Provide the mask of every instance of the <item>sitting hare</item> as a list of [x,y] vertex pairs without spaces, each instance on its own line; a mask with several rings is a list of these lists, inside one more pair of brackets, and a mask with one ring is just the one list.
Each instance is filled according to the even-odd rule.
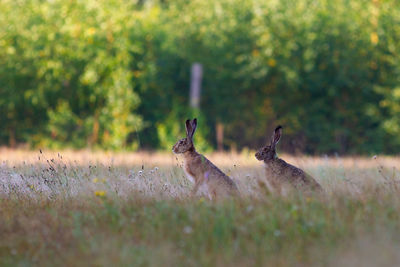
[[238,194],[238,189],[234,181],[226,175],[205,157],[202,155],[196,152],[193,142],[193,136],[197,126],[197,121],[196,117],[193,121],[187,120],[186,123],[186,137],[180,140],[173,146],[172,151],[177,154],[183,154],[184,160],[184,170],[187,177],[194,185],[192,192],[194,196],[201,187],[206,192],[211,200],[221,196],[229,196]]
[[283,191],[290,188],[303,189],[309,189],[318,191],[322,190],[321,186],[316,182],[314,178],[309,175],[302,170],[294,166],[287,163],[283,160],[278,158],[275,150],[276,146],[280,139],[282,132],[282,127],[278,126],[274,131],[270,145],[260,148],[255,155],[256,159],[264,161],[265,165],[267,182],[269,187],[274,191],[278,193],[284,193]]

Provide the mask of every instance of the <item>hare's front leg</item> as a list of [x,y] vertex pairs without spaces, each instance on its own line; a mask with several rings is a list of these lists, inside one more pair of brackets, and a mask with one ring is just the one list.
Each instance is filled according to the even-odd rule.
[[282,187],[282,183],[277,177],[271,176],[267,178],[267,180],[269,187],[270,191],[271,191],[276,194],[280,195],[281,194],[283,189]]
[[193,188],[191,192],[191,195],[192,197],[195,196],[201,184],[201,180],[197,180],[197,182],[196,180]]
[[193,198],[197,193],[199,191],[203,194],[207,195],[210,200],[214,199],[210,191],[207,183],[201,180],[198,181],[197,180],[192,190],[191,195]]

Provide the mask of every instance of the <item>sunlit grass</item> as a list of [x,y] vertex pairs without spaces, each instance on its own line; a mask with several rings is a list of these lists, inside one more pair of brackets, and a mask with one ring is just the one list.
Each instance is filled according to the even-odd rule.
[[294,157],[282,155],[285,160],[298,166],[313,175],[324,188],[324,194],[303,196],[297,193],[282,198],[269,193],[258,181],[264,179],[262,164],[255,159],[252,152],[240,154],[214,154],[209,157],[238,183],[242,198],[213,203],[200,195],[193,198],[189,196],[192,185],[186,179],[181,168],[182,160],[171,153],[115,153],[80,151],[50,152],[0,150],[0,265],[77,265],[81,266],[94,265],[194,266],[227,265],[233,266],[254,265],[285,266],[297,265],[354,266],[398,265],[400,261],[397,251],[400,246],[400,206],[399,173],[395,167],[399,165],[400,158],[390,157],[367,158],[363,157]]

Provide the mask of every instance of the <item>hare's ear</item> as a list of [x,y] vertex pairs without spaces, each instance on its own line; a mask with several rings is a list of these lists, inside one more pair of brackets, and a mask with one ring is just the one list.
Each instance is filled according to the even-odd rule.
[[187,138],[189,138],[190,140],[192,133],[192,125],[190,119],[187,119],[185,124],[186,128],[186,132]]
[[193,136],[197,128],[197,118],[194,118],[191,123],[192,130],[191,134],[191,138],[193,138]]
[[279,141],[281,137],[282,133],[282,126],[279,125],[274,131],[274,133],[272,137],[271,143],[271,147],[274,148],[275,148],[276,145]]

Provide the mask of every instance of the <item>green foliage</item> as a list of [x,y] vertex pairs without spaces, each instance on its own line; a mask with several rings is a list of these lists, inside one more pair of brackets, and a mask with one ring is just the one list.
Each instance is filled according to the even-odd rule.
[[[5,94],[8,105],[1,105],[8,116],[5,128],[13,128],[18,131],[24,123],[29,125],[38,145],[68,145],[76,147],[84,147],[88,145],[98,145],[104,148],[120,148],[125,146],[128,135],[141,129],[141,117],[133,112],[140,102],[138,95],[134,92],[130,64],[134,60],[130,51],[135,49],[131,42],[135,37],[135,20],[125,21],[131,15],[129,11],[132,5],[123,1],[107,1],[71,2],[55,1],[51,2],[35,1],[18,2],[6,1],[1,4],[6,9],[2,14],[2,25],[8,23],[10,27],[2,27],[2,56],[7,66],[1,68],[1,77],[2,90]],[[24,119],[19,119],[21,112]],[[16,137],[23,140],[22,136]],[[134,142],[129,146],[135,146]]]
[[346,0],[252,1],[225,0],[163,1],[51,1],[30,0],[26,1],[2,1],[0,19],[0,106],[2,129],[0,133],[0,142],[11,144],[22,142],[45,146],[101,147],[109,149],[132,148],[168,148],[182,133],[184,120],[193,114],[188,105],[189,101],[190,67],[193,62],[201,62],[204,67],[201,103],[201,126],[197,135],[201,146],[215,147],[215,125],[222,122],[225,126],[225,145],[256,148],[269,139],[270,132],[278,122],[285,127],[282,145],[283,150],[313,153],[395,153],[400,147],[400,134],[397,91],[400,83],[400,42],[399,3],[395,1]]

